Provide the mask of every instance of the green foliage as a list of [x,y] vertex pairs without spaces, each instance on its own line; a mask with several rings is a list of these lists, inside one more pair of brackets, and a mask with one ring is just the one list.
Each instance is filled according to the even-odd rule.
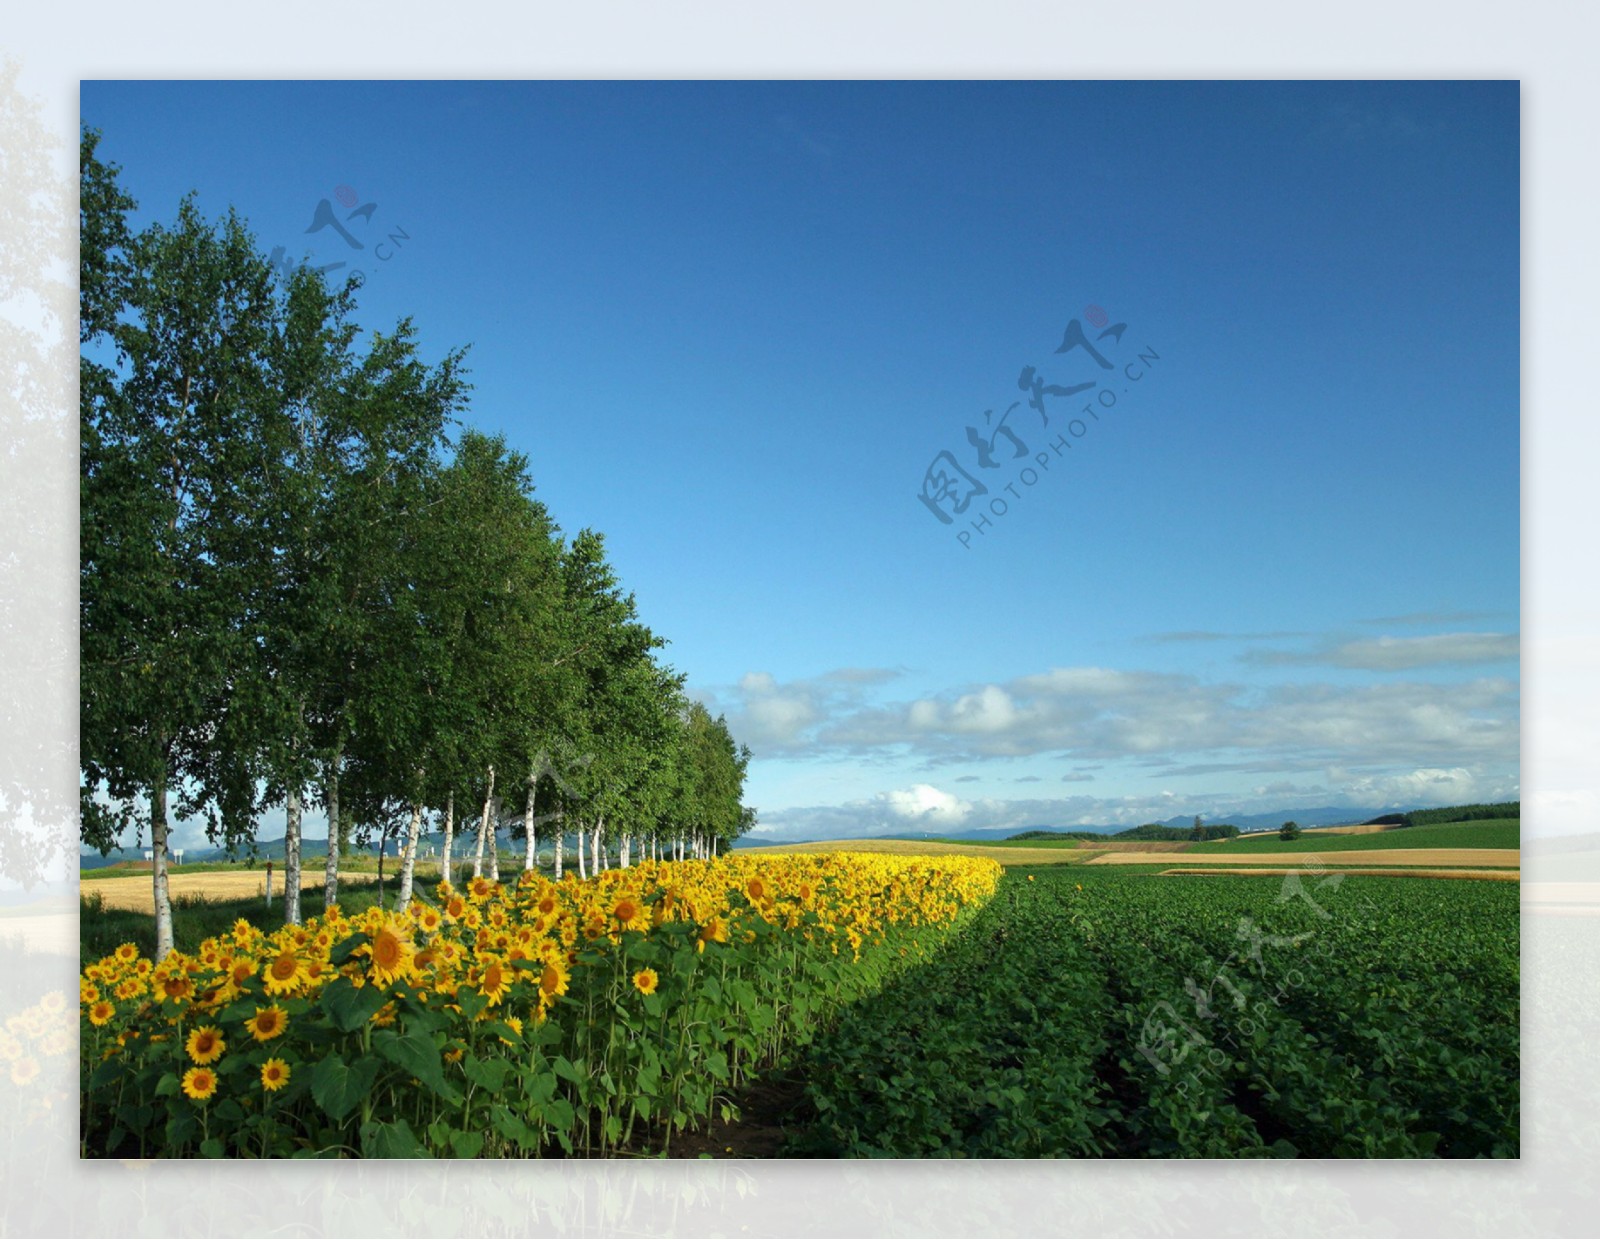
[[923,968],[854,1008],[809,1048],[805,1062],[812,1121],[794,1140],[793,1152],[842,1156],[1517,1157],[1519,1150],[1518,891],[1513,884],[1338,877],[1169,879],[1122,874],[1040,870],[1033,879],[1014,871],[966,933]]
[[1319,831],[1303,831],[1297,840],[1283,840],[1277,833],[1233,840],[1194,845],[1196,851],[1230,853],[1260,853],[1264,852],[1309,853],[1354,852],[1383,849],[1462,848],[1504,849],[1520,847],[1520,821],[1513,819],[1433,825],[1364,834],[1331,834]]
[[1279,830],[1279,839],[1286,841],[1293,841],[1301,838],[1302,830],[1296,821],[1291,820],[1285,822]]
[[[334,290],[306,267],[281,281],[236,213],[208,222],[186,198],[173,221],[131,229],[133,204],[87,128],[80,139],[81,637],[81,839],[106,852],[126,829],[147,830],[161,852],[170,789],[177,817],[204,816],[211,839],[248,847],[263,810],[289,805],[291,870],[299,806],[320,801],[339,822],[327,863],[332,881],[341,841],[391,838],[429,808],[483,806],[498,826],[507,802],[533,813],[536,804],[614,839],[676,836],[728,842],[754,822],[740,800],[749,752],[682,696],[683,676],[657,661],[665,640],[642,623],[593,529],[567,540],[535,494],[528,460],[496,436],[465,430],[449,443],[470,391],[460,349],[428,364],[411,320],[366,333],[354,322],[358,281]],[[540,754],[555,754],[558,778],[540,775]]]
[[1502,803],[1469,805],[1413,811],[1404,815],[1405,825],[1412,827],[1451,823],[1514,819],[1520,819],[1520,801]]

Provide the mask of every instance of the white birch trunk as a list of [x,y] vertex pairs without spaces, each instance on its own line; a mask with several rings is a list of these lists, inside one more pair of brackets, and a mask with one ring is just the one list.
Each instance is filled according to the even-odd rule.
[[451,870],[451,856],[454,834],[453,791],[447,795],[447,800],[441,858],[441,875],[447,881],[453,881]]
[[534,871],[536,864],[535,811],[535,801],[537,786],[537,766],[528,781],[528,793],[524,817],[525,839],[525,849],[524,872]]
[[480,820],[473,866],[473,878],[483,876],[484,849],[491,815],[494,779],[494,769],[491,764],[488,768],[488,786]]
[[597,819],[592,841],[593,853],[593,872],[597,877],[602,869],[601,837],[603,829],[603,817]]
[[299,791],[296,787],[288,792],[286,808],[284,911],[286,925],[302,925],[300,901],[302,875],[301,870],[301,804]]
[[558,809],[556,817],[554,872],[554,879],[559,882],[562,878],[563,872],[563,860],[565,848],[564,816]]
[[630,853],[631,837],[625,833],[621,839],[619,847],[619,862],[620,868],[627,869],[630,865]]
[[399,890],[397,901],[397,911],[404,912],[410,903],[412,896],[415,861],[423,812],[423,805],[419,802],[413,804],[412,813],[403,849]]
[[500,820],[501,801],[497,798],[495,802],[488,844],[489,852],[488,877],[493,881],[498,882],[499,878],[498,855],[498,827]]
[[174,948],[174,938],[166,856],[169,829],[167,817],[167,790],[164,772],[152,786],[151,801],[151,823],[153,902],[156,926],[156,944],[155,955],[157,963],[165,959]]
[[586,881],[588,877],[586,857],[587,849],[587,835],[585,825],[580,821],[576,830],[577,846],[577,856],[580,879]]

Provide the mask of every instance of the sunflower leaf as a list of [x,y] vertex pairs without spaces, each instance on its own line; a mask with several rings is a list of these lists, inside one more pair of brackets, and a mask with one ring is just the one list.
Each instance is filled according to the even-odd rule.
[[336,1123],[342,1121],[355,1110],[369,1093],[381,1067],[378,1059],[362,1059],[352,1067],[335,1055],[318,1063],[312,1074],[312,1094],[317,1103]]
[[370,937],[364,933],[358,933],[345,938],[331,949],[329,956],[329,963],[335,966],[341,965],[350,959],[357,949],[370,941]]
[[322,1008],[341,1032],[351,1032],[363,1026],[386,1003],[387,995],[381,988],[374,986],[355,987],[348,979],[340,977],[324,987],[321,997]]
[[441,1053],[431,1036],[416,1030],[409,1030],[401,1035],[386,1029],[375,1032],[372,1041],[373,1049],[383,1058],[395,1064],[423,1083],[452,1106],[462,1102],[462,1095],[445,1080]]
[[361,1148],[363,1157],[380,1158],[428,1158],[432,1156],[420,1142],[404,1118],[388,1122],[370,1121],[361,1128]]

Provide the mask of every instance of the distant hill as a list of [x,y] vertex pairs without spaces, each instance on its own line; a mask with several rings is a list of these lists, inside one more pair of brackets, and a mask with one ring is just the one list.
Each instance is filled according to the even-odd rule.
[[1520,800],[1502,803],[1474,804],[1416,810],[1404,813],[1387,813],[1369,820],[1363,825],[1392,825],[1409,827],[1475,821],[1520,819]]

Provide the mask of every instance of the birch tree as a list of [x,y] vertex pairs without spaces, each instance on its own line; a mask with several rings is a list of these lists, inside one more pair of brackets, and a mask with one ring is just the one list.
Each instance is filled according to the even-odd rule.
[[217,711],[230,697],[248,652],[237,603],[241,593],[239,540],[259,516],[256,480],[268,384],[264,363],[277,311],[268,268],[236,214],[212,226],[186,198],[173,225],[154,224],[133,237],[125,219],[133,204],[96,154],[98,137],[85,130],[81,144],[81,225],[86,244],[81,263],[80,534],[80,761],[85,837],[105,847],[123,826],[149,827],[158,958],[172,950],[173,934],[166,862],[172,811],[184,818],[205,813],[207,834],[225,843],[248,837],[250,820],[217,808],[236,809],[247,792],[247,764],[216,762]]

